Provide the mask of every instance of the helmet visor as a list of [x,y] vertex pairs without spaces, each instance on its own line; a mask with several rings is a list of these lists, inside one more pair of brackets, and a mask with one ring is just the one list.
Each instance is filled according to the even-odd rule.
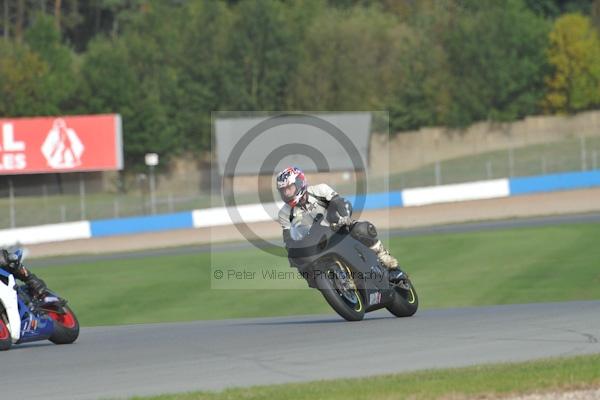
[[298,191],[296,184],[291,184],[289,185],[278,189],[282,200],[287,203],[291,201],[295,198]]

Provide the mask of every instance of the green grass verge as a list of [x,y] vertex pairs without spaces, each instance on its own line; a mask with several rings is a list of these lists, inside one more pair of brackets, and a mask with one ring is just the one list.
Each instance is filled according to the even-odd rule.
[[[334,313],[316,290],[290,288],[306,288],[306,283],[275,280],[235,281],[230,283],[248,289],[217,289],[211,288],[211,267],[239,270],[261,267],[270,270],[291,271],[285,258],[269,255],[253,248],[244,251],[115,260],[34,269],[50,286],[69,300],[83,325],[101,325],[324,313]],[[418,291],[422,308],[459,307],[518,303],[600,299],[600,248],[597,244],[600,233],[600,224],[576,224],[456,234],[444,234],[392,239],[389,247],[412,277]],[[267,290],[256,289],[258,286],[272,288]],[[285,290],[272,289],[279,287],[289,288]]]
[[600,388],[600,355],[593,355],[559,359],[551,359],[522,363],[488,365],[455,369],[436,370],[353,379],[343,379],[279,385],[259,386],[249,388],[229,389],[222,392],[202,392],[152,397],[134,397],[139,400],[215,400],[262,399],[303,400],[313,399],[344,400],[352,399],[375,400],[409,399],[413,400],[428,399],[496,398],[509,395],[537,392],[549,393],[555,391],[596,388]]

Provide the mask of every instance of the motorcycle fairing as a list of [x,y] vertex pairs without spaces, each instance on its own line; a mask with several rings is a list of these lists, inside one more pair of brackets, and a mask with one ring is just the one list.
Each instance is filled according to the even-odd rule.
[[6,312],[8,320],[8,328],[10,332],[12,342],[16,344],[19,340],[21,335],[21,317],[19,311],[17,292],[15,291],[16,283],[13,275],[1,269],[0,270],[0,301]]
[[309,235],[304,240],[293,243],[288,250],[288,254],[300,264],[308,264],[317,265],[321,261],[330,258],[337,259],[352,267],[353,271],[358,278],[354,281],[366,304],[366,312],[385,307],[392,300],[394,295],[390,287],[387,268],[381,266],[375,253],[362,243],[347,233],[334,232],[328,227],[313,223]]
[[54,330],[54,323],[52,319],[46,315],[33,312],[27,305],[19,295],[18,301],[20,318],[21,320],[21,337],[17,343],[22,343],[48,339],[52,334]]

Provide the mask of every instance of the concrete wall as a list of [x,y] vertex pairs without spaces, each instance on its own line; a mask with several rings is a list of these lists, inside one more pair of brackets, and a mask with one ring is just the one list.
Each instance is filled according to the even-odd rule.
[[[498,123],[484,122],[475,124],[464,130],[452,130],[438,127],[400,133],[387,137],[387,135],[372,135],[371,142],[370,161],[371,173],[378,174],[388,172],[402,172],[435,162],[482,153],[544,143],[557,142],[583,136],[585,137],[600,136],[600,111],[590,111],[571,116],[533,116],[511,123]],[[389,151],[391,155],[389,159],[377,156]]]

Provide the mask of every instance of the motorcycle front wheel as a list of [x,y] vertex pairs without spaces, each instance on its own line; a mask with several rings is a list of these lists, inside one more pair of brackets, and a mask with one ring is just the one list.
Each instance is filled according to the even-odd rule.
[[10,349],[12,345],[12,340],[11,335],[6,322],[7,320],[4,315],[2,310],[0,313],[0,351],[4,351]]
[[54,331],[49,340],[56,344],[71,344],[79,337],[79,323],[73,311],[67,306],[53,308],[45,310],[48,315],[54,322]]
[[408,279],[400,285],[394,287],[394,298],[391,303],[386,307],[388,311],[397,317],[409,317],[415,314],[418,308],[419,302],[417,293],[411,281]]
[[361,321],[364,317],[365,311],[364,302],[360,293],[356,287],[348,268],[339,262],[335,262],[332,266],[322,269],[320,274],[316,278],[317,287],[320,291],[330,306],[343,318],[348,321]]

